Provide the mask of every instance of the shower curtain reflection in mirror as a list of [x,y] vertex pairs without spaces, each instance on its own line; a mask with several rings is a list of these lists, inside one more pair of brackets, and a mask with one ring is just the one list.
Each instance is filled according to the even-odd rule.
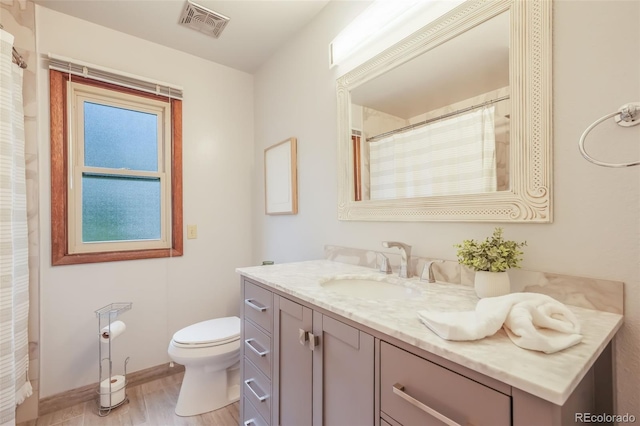
[[489,106],[475,111],[435,122],[399,133],[395,133],[368,143],[369,159],[369,199],[374,200],[423,197],[443,195],[493,192],[497,190],[496,175],[496,161],[495,106]]

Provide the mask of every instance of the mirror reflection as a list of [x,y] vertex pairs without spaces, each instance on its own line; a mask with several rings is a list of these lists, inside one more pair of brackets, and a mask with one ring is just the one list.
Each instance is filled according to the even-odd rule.
[[511,108],[509,70],[510,21],[509,13],[505,12],[486,21],[395,68],[350,90],[350,120],[353,168],[354,201],[395,199],[505,191],[510,190],[510,124]]

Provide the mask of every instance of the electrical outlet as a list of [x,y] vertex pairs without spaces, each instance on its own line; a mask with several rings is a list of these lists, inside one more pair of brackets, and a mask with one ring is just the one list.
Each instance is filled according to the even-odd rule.
[[187,238],[190,239],[196,239],[197,237],[197,225],[187,225]]

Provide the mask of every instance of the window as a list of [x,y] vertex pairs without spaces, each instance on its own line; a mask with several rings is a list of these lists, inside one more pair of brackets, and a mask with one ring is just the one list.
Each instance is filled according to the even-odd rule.
[[182,256],[181,101],[51,70],[50,77],[52,195],[52,263],[56,265],[176,256]]

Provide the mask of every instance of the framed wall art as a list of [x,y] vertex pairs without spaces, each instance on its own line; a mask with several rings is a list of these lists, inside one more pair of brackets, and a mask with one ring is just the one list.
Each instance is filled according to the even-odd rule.
[[297,214],[297,142],[296,138],[290,138],[265,149],[264,154],[265,201],[265,214],[272,215]]

